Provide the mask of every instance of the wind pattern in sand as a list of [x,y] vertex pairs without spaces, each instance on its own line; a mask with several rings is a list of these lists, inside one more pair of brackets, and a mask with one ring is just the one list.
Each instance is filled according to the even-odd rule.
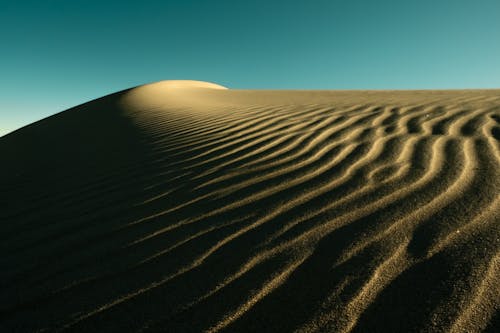
[[1,222],[0,331],[5,332],[102,332],[293,332],[477,332],[498,330],[500,317],[500,91],[331,92],[325,91],[238,91],[199,88],[169,104],[175,93],[148,104],[135,96],[135,89],[104,97],[33,124],[0,139]]

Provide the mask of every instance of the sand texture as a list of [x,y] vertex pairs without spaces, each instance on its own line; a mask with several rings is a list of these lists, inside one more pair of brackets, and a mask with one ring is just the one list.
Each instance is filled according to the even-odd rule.
[[500,90],[426,91],[299,91],[233,90],[203,82],[163,81],[109,95],[41,120],[0,138],[0,332],[454,332],[499,332],[500,323]]

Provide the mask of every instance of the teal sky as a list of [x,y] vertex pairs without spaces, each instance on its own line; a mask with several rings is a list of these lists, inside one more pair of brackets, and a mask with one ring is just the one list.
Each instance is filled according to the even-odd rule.
[[417,89],[500,88],[500,0],[381,0],[377,1],[335,0],[254,0],[104,1],[80,0],[12,1],[0,0],[0,135],[57,112],[115,91],[150,82],[167,79],[188,79],[209,81],[239,89]]

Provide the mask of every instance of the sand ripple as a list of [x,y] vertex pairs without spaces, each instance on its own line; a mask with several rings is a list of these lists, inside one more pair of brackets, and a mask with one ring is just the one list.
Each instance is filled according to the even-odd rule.
[[334,92],[328,91],[240,91],[198,87],[162,92],[161,86],[151,85],[110,95],[47,118],[1,138],[0,213],[1,227],[0,332],[58,331],[225,332],[466,332],[495,331],[500,325],[500,92],[493,91]]

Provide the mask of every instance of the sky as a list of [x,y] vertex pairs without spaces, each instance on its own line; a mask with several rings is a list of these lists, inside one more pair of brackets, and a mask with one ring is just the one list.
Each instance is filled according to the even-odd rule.
[[0,0],[0,136],[27,124],[74,106],[116,91],[159,80],[180,79],[210,81],[235,89],[431,89],[500,88],[500,0],[363,0],[197,0],[130,1],[58,0],[33,1],[13,0]]

